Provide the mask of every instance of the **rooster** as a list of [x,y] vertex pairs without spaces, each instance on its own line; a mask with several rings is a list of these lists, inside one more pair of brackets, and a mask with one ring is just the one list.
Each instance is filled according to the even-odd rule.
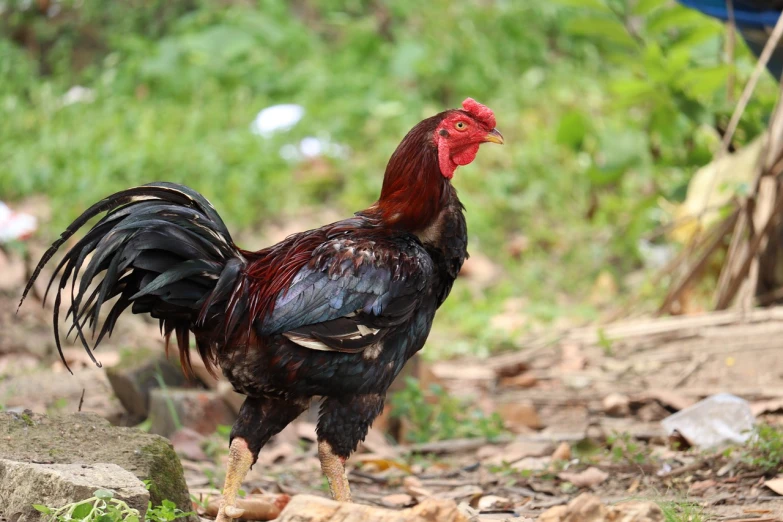
[[448,110],[420,122],[405,137],[388,161],[379,201],[350,218],[290,236],[275,245],[255,252],[237,248],[218,213],[202,195],[182,185],[160,182],[124,190],[99,201],[78,217],[43,255],[25,289],[22,301],[53,254],[91,218],[107,212],[61,259],[48,285],[57,281],[53,314],[55,342],[62,357],[58,320],[62,293],[70,283],[71,300],[65,318],[96,365],[85,329],[90,329],[96,345],[111,332],[124,309],[158,319],[167,341],[174,335],[184,371],[190,372],[190,335],[207,368],[214,373],[218,367],[238,392],[247,396],[231,432],[228,466],[218,522],[225,522],[242,514],[235,504],[240,484],[266,442],[307,409],[313,396],[323,397],[317,429],[319,459],[334,500],[351,501],[344,465],[381,411],[387,389],[406,363],[426,342],[437,309],[445,301],[467,255],[467,230],[462,205],[451,182],[457,167],[472,163],[482,143],[504,143],[491,109],[469,98],[460,109]]

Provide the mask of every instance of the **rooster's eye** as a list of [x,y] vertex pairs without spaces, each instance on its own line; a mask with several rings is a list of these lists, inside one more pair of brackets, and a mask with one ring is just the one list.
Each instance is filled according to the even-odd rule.
[[459,121],[455,123],[455,128],[459,131],[463,131],[467,129],[467,124],[463,121]]

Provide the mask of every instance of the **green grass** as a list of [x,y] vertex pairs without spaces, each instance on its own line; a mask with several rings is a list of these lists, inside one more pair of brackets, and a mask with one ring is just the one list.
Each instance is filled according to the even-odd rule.
[[658,504],[662,511],[666,522],[702,522],[708,520],[702,507],[696,503],[685,501],[660,501]]
[[[495,109],[507,145],[484,148],[475,163],[459,170],[454,181],[468,210],[471,250],[485,253],[504,270],[501,279],[479,292],[460,281],[439,316],[437,357],[464,352],[483,354],[514,346],[513,339],[544,324],[593,320],[605,306],[620,307],[630,292],[640,292],[651,303],[664,287],[630,286],[626,277],[646,267],[637,245],[666,220],[660,200],[680,201],[692,171],[709,160],[717,142],[715,127],[724,127],[732,109],[724,86],[730,73],[741,87],[753,64],[748,52],[740,46],[735,69],[726,64],[722,51],[725,36],[721,24],[663,0],[618,0],[539,2],[478,1],[382,2],[303,0],[295,8],[283,1],[229,2],[139,0],[107,7],[101,1],[64,2],[60,16],[43,18],[25,3],[11,2],[0,20],[0,199],[15,201],[44,193],[52,206],[52,219],[40,232],[48,241],[90,204],[118,189],[158,180],[186,183],[208,196],[233,231],[251,231],[274,219],[295,216],[301,209],[327,205],[346,215],[373,203],[379,191],[386,159],[414,123],[472,96]],[[265,140],[251,134],[248,126],[257,112],[270,104],[289,102],[303,104],[308,114],[290,133]],[[349,157],[314,163],[289,163],[279,157],[280,146],[308,135],[326,136],[349,147]],[[759,133],[772,106],[777,86],[765,77],[738,130],[739,145]],[[524,300],[522,332],[497,331],[490,322],[511,298]],[[588,302],[594,280],[604,270],[617,281],[620,294],[607,305]],[[62,95],[75,84],[96,90],[94,102],[63,106]],[[33,33],[43,45],[30,49],[11,35]],[[520,253],[509,247],[522,236],[528,248]]]
[[767,424],[760,424],[754,427],[752,436],[745,447],[742,450],[742,460],[754,469],[759,469],[769,475],[773,475],[783,469],[783,431],[780,427]]
[[494,439],[506,433],[502,418],[496,413],[487,415],[467,400],[453,397],[440,385],[431,385],[429,390],[423,390],[418,380],[408,377],[403,389],[391,395],[391,417],[406,420],[406,442],[425,442],[461,438],[483,437],[489,439]]

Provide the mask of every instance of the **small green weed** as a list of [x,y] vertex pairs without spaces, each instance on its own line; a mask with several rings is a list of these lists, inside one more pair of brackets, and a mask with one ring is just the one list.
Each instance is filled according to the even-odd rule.
[[612,458],[615,462],[636,465],[640,465],[649,462],[651,457],[650,451],[646,446],[635,441],[631,434],[625,433],[614,433],[607,438],[607,445]]
[[662,501],[657,503],[662,511],[666,522],[702,522],[706,520],[702,507],[695,503],[684,501]]
[[742,455],[742,460],[748,465],[762,470],[768,474],[779,471],[783,468],[783,432],[777,427],[766,424],[760,424],[755,427],[753,431],[753,435],[749,441],[747,448]]
[[[140,513],[123,501],[114,498],[114,491],[103,489],[95,490],[93,497],[77,502],[70,503],[60,508],[55,508],[38,504],[32,505],[36,510],[47,516],[46,520],[50,522],[70,522],[74,521],[91,522],[140,522]],[[194,513],[181,511],[174,503],[165,499],[160,506],[153,506],[149,503],[144,522],[170,522],[180,518],[189,516]]]
[[495,438],[504,433],[502,418],[496,412],[489,416],[465,401],[449,395],[443,387],[436,385],[431,385],[428,393],[421,389],[418,379],[408,378],[404,389],[393,394],[391,401],[392,407],[392,416],[396,418],[404,418],[409,424],[410,429],[407,433],[407,437],[410,442],[421,442],[459,438],[485,437],[490,439]]
[[163,500],[160,506],[153,507],[150,502],[145,518],[146,522],[170,522],[177,519],[189,516],[194,513],[190,512],[184,512],[178,508],[177,508],[175,504],[169,500]]

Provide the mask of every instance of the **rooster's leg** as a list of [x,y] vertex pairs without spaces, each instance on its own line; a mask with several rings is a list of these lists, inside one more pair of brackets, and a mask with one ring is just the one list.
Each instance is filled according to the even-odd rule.
[[223,499],[215,522],[229,522],[243,514],[243,510],[236,508],[237,493],[248,471],[256,461],[261,448],[267,443],[272,436],[278,433],[297,417],[309,406],[310,400],[293,400],[285,401],[276,399],[248,397],[242,405],[238,418],[232,429],[227,472],[223,492]]
[[334,500],[341,502],[351,502],[351,497],[350,486],[347,477],[344,464],[346,459],[335,454],[331,444],[325,440],[318,440],[318,451],[322,472],[327,478],[331,494]]
[[228,463],[228,467],[223,490],[223,500],[217,516],[216,522],[230,522],[231,519],[237,518],[243,514],[243,510],[236,508],[235,504],[241,484],[250,468],[257,458],[257,453],[254,455],[250,449],[246,440],[240,437],[236,437],[231,441]]
[[384,395],[374,394],[343,398],[329,397],[322,404],[317,428],[318,438],[318,450],[322,471],[327,478],[332,496],[336,501],[351,502],[350,488],[345,471],[345,461],[365,437],[372,422],[383,409]]

